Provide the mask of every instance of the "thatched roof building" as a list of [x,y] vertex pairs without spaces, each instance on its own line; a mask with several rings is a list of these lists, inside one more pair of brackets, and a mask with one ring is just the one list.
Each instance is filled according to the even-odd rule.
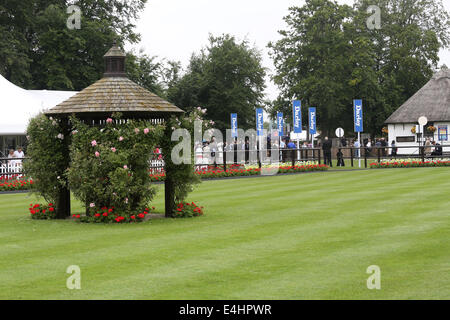
[[133,82],[126,77],[125,68],[125,55],[116,44],[105,55],[105,70],[104,77],[72,97],[51,109],[46,111],[45,114],[50,115],[59,115],[66,116],[72,114],[89,116],[89,118],[105,118],[105,114],[111,114],[114,112],[121,112],[127,117],[133,117],[146,118],[151,114],[152,118],[162,117],[169,114],[184,113],[181,109],[164,100]]
[[386,120],[385,124],[416,123],[421,116],[427,117],[429,122],[450,122],[450,70],[442,70],[434,75],[430,81],[400,107]]

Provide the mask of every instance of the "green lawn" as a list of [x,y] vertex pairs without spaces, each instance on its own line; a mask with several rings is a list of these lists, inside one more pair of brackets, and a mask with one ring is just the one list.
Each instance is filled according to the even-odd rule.
[[[27,212],[28,205],[35,200],[27,194],[0,195],[0,299],[426,299],[450,299],[450,168],[445,168],[402,169],[315,173],[285,176],[204,182],[189,198],[206,207],[206,217],[185,220],[156,220],[140,225],[83,225],[68,221],[32,221]],[[78,265],[81,269],[81,290],[67,290],[65,269],[70,265]],[[381,290],[368,290],[366,268],[377,264],[381,269]],[[154,205],[163,212],[162,189]]]

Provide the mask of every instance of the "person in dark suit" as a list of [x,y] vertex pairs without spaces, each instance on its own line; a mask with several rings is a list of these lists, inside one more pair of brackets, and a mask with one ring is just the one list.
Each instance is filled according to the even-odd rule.
[[322,145],[322,149],[324,154],[325,165],[330,165],[328,166],[332,167],[331,152],[332,146],[332,142],[327,138],[329,137],[325,137],[325,139]]
[[341,149],[340,148],[337,154],[337,166],[340,167],[345,167],[345,164],[344,157],[343,153]]

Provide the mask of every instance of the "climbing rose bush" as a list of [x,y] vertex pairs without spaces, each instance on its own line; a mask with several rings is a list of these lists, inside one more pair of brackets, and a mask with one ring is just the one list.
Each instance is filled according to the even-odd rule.
[[[72,117],[71,121],[73,125],[71,151],[71,164],[67,173],[69,185],[75,196],[86,204],[88,220],[94,222],[109,222],[118,219],[124,222],[130,222],[137,219],[142,212],[142,208],[147,208],[152,200],[156,192],[147,173],[150,157],[160,140],[163,133],[163,126],[153,124],[149,121],[121,121],[108,118],[105,125],[92,127]],[[103,216],[102,210],[106,207],[114,210],[114,215]],[[101,217],[95,216],[101,213]]]

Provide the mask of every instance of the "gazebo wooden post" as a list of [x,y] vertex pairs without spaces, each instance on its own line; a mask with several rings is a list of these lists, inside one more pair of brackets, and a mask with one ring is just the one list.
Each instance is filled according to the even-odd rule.
[[[165,182],[165,217],[170,218],[173,216],[175,200],[174,191],[174,181],[172,175],[171,166],[166,164],[172,160],[170,159],[164,159],[164,169],[166,177]],[[168,118],[165,119],[166,124],[165,133],[164,131],[165,136],[171,136],[172,132],[171,133],[171,128],[167,125]],[[170,149],[169,152],[165,152],[166,156],[172,154]]]
[[[59,178],[66,180],[64,186],[60,187],[56,207],[56,219],[65,219],[71,215],[71,207],[70,190],[68,186],[67,178],[63,176]],[[65,117],[61,119],[61,125],[64,136],[65,137],[64,142],[64,155],[67,161],[66,161],[68,166],[70,159],[69,152],[70,152],[69,147],[71,143],[70,140],[70,131],[71,133],[69,119]]]

